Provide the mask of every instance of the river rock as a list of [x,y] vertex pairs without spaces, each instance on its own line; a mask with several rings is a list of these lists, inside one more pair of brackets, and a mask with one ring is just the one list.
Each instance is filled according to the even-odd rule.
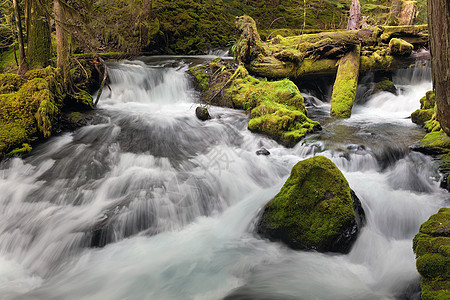
[[262,236],[274,241],[282,241],[290,247],[296,249],[310,249],[322,252],[335,252],[348,253],[357,236],[358,232],[365,220],[364,212],[359,200],[349,186],[348,182],[333,162],[322,156],[318,156],[301,161],[294,166],[289,177],[279,193],[265,207],[257,226],[257,232]]
[[263,147],[261,148],[260,149],[256,151],[256,153],[258,156],[261,155],[267,156],[271,154],[270,153],[266,148]]
[[196,109],[196,114],[197,118],[203,121],[205,121],[211,119],[211,117],[207,108],[200,106],[199,105]]

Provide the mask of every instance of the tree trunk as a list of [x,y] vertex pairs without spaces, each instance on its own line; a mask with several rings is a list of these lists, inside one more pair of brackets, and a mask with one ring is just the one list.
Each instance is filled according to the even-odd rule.
[[65,32],[63,27],[66,21],[65,14],[62,6],[60,2],[62,0],[54,0],[54,4],[55,26],[56,30],[57,52],[57,68],[61,69],[64,77],[64,81],[66,85],[70,82],[69,75],[69,68],[70,70],[69,61],[69,51],[68,40]]
[[17,0],[13,0],[14,11],[16,27],[17,27],[17,36],[19,48],[19,57],[20,61],[18,74],[23,74],[28,70],[28,66],[25,55],[22,26],[21,21],[21,16],[18,3]]
[[360,4],[358,0],[353,0],[350,8],[350,12],[349,19],[347,27],[347,30],[357,30],[360,28],[361,22],[361,8]]
[[27,55],[30,68],[43,68],[49,65],[49,61],[51,56],[51,43],[49,25],[48,19],[40,4],[37,0],[28,0],[27,14],[27,21],[29,25],[27,29],[28,37],[28,44]]
[[446,0],[428,0],[428,18],[430,34],[430,47],[432,60],[432,69],[433,83],[436,96],[437,118],[443,130],[450,136],[450,50],[450,3]]

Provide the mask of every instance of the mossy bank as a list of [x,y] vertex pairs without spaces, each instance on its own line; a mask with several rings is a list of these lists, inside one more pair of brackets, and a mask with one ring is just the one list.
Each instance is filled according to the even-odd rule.
[[59,69],[55,69],[51,67],[46,67],[48,68],[32,70],[21,76],[14,74],[0,74],[0,80],[1,84],[0,89],[0,158],[13,155],[25,153],[31,151],[31,147],[32,143],[50,136],[57,130],[61,114],[65,107],[75,107],[79,109],[87,109],[92,108],[92,98],[89,93],[82,90],[76,93],[68,94],[64,85]]
[[422,299],[427,300],[440,300],[449,299],[450,289],[450,208],[441,208],[438,213],[430,217],[428,221],[421,225],[419,232],[415,237],[413,243],[413,248],[417,258],[416,265],[419,272],[422,276],[421,284],[422,292]]

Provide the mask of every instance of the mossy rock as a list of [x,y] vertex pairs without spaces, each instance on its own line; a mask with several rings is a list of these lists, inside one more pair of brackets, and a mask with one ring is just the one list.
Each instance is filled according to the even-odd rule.
[[396,94],[396,88],[393,82],[387,78],[383,78],[382,80],[377,82],[375,85],[373,92],[374,94],[380,92],[384,91],[385,92],[389,92],[395,94]]
[[297,86],[289,79],[274,81],[269,81],[265,79],[258,79],[250,75],[243,65],[236,67],[220,60],[216,60],[207,64],[193,67],[189,70],[194,77],[197,87],[203,91],[202,98],[208,104],[243,109],[250,113],[249,130],[259,133],[266,134],[277,141],[287,146],[293,146],[297,143],[307,134],[321,129],[321,124],[308,118],[304,100]]
[[356,239],[358,232],[364,221],[364,213],[360,203],[356,196],[351,190],[347,181],[343,175],[333,162],[322,156],[317,156],[312,158],[301,161],[294,166],[289,177],[279,193],[265,206],[257,227],[257,232],[264,237],[274,241],[281,241],[295,249],[311,249],[323,252],[329,251],[347,253]]
[[390,54],[396,56],[405,56],[410,55],[414,47],[413,45],[409,43],[402,39],[396,38],[392,38],[389,43]]
[[436,99],[435,94],[433,91],[428,91],[425,96],[420,99],[421,107],[421,109],[434,109],[436,103]]
[[442,154],[446,154],[450,152],[450,137],[441,130],[440,131],[436,131],[428,133],[420,142],[419,146],[419,150],[424,153],[437,155]]
[[437,214],[431,216],[426,222],[421,225],[419,232],[415,237],[413,241],[413,249],[417,257],[416,265],[418,270],[422,277],[421,283],[422,291],[422,299],[449,299],[450,287],[450,208],[441,208]]
[[418,109],[411,114],[411,118],[412,122],[419,125],[423,125],[432,118],[434,111],[434,109]]

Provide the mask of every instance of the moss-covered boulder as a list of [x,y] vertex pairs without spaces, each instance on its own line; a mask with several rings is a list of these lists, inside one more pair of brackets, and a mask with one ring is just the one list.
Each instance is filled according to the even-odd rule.
[[291,174],[279,193],[265,207],[257,226],[257,232],[264,237],[277,241],[281,241],[295,249],[311,249],[324,252],[328,251],[348,253],[364,221],[364,213],[360,203],[356,196],[351,190],[346,179],[333,162],[322,156],[317,156],[297,163],[293,168]]
[[427,300],[432,300],[449,299],[450,291],[450,208],[441,208],[438,213],[430,217],[428,221],[421,225],[419,232],[415,237],[413,241],[413,248],[417,258],[416,263],[417,269],[422,277],[421,283],[422,291],[422,299]]
[[389,92],[395,94],[396,94],[396,88],[393,82],[389,78],[385,77],[383,77],[383,78],[375,83],[375,85],[373,91],[374,94],[380,92]]
[[263,80],[252,77],[242,65],[237,68],[220,60],[216,60],[206,65],[192,67],[190,71],[194,76],[198,88],[203,91],[202,100],[208,104],[223,106],[246,110],[250,115],[248,127],[251,131],[265,134],[287,146],[292,146],[299,142],[306,134],[311,133],[321,128],[319,123],[308,118],[304,100],[297,86],[289,79],[274,81]]

